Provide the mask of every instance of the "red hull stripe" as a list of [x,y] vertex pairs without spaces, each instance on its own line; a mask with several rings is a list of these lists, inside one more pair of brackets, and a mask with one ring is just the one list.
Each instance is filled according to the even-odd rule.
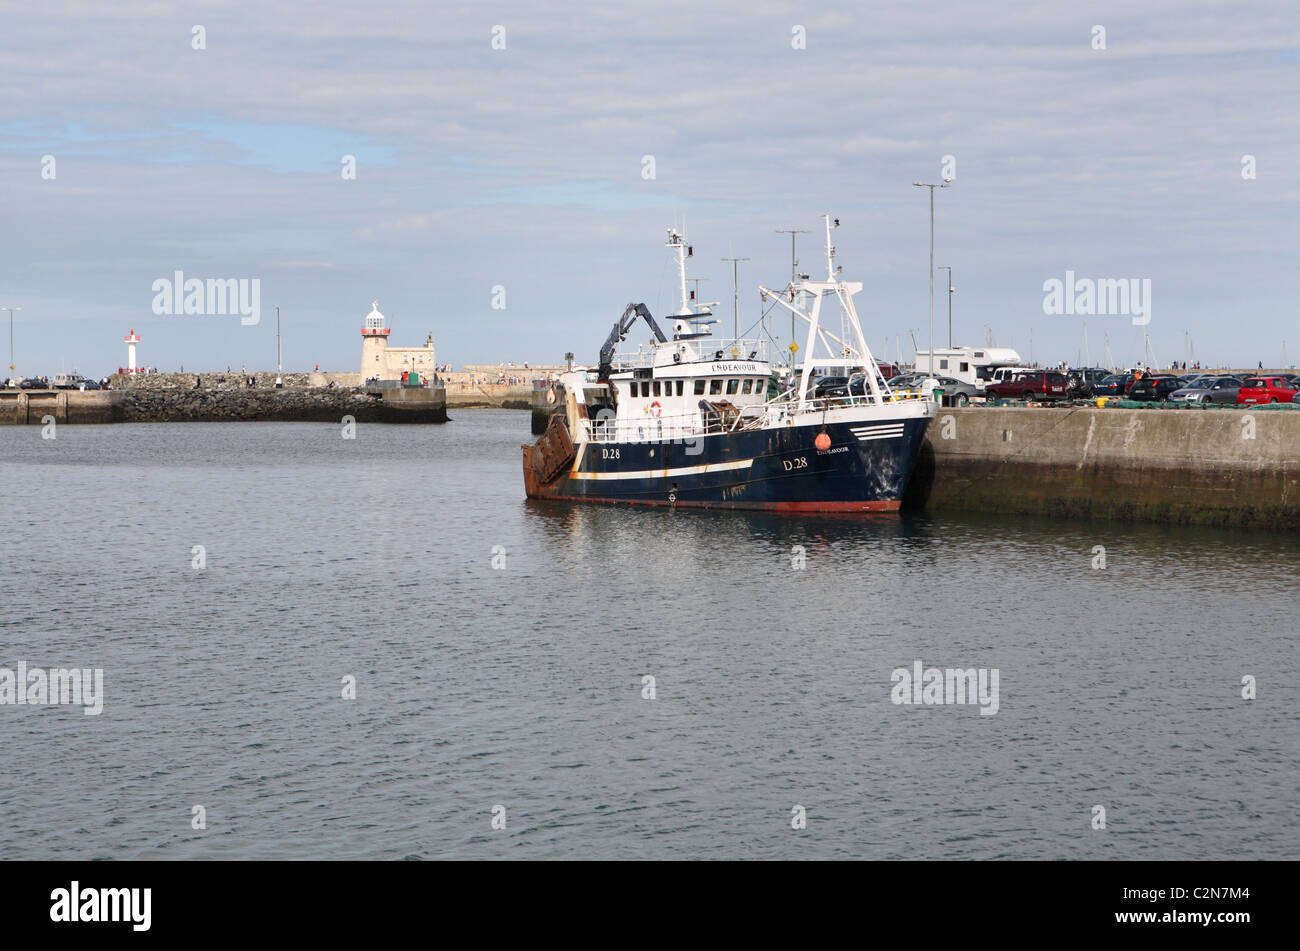
[[684,501],[613,499],[601,498],[539,495],[531,497],[541,501],[562,501],[620,505],[637,505],[704,508],[715,508],[785,512],[890,512],[900,510],[901,502],[897,500],[842,502],[816,501],[764,502],[729,503],[725,502],[688,502]]

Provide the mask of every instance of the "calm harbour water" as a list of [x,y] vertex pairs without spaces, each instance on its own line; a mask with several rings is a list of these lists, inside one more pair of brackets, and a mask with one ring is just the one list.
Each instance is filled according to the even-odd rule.
[[[1225,858],[1293,858],[1300,854],[1300,698],[1296,568],[1300,539],[1265,534],[980,517],[804,517],[537,504],[523,500],[519,444],[529,440],[527,412],[459,411],[447,426],[358,425],[355,441],[330,424],[141,424],[95,427],[0,428],[5,555],[0,572],[0,666],[104,668],[106,706],[97,718],[74,707],[0,706],[0,840],[5,858]],[[999,669],[999,709],[891,704],[891,671],[920,659],[928,666]],[[1242,676],[1258,678],[1258,700],[1242,700]],[[341,699],[343,676],[356,676],[357,699]],[[1092,569],[1093,545],[1106,546],[1107,569]],[[792,829],[792,806],[806,807],[807,829]],[[207,829],[191,828],[193,805],[206,808]],[[1105,805],[1106,830],[1092,829],[1093,805]],[[191,568],[193,545],[205,546],[206,568]],[[506,829],[492,830],[495,804],[505,805]],[[656,699],[642,699],[642,676],[654,676]],[[806,569],[791,568],[794,545],[805,547]],[[493,546],[505,547],[505,568],[493,569]]]

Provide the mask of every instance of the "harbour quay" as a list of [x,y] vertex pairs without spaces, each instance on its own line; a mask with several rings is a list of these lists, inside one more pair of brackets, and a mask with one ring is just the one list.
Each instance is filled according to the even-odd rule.
[[997,407],[943,408],[930,427],[904,505],[938,512],[959,511],[1242,527],[1300,531],[1300,413],[1286,408],[1199,412],[1069,406],[1056,409]]
[[357,373],[233,373],[116,374],[110,378],[110,390],[0,390],[0,423],[40,425],[52,417],[55,422],[78,424],[147,422],[280,421],[340,421],[347,415],[359,422],[436,423],[447,422],[445,389],[434,383],[409,386],[374,380],[363,385]]
[[0,389],[0,424],[39,425],[50,418],[59,423],[93,424],[121,422],[125,421],[126,394],[118,391],[104,390],[93,391]]

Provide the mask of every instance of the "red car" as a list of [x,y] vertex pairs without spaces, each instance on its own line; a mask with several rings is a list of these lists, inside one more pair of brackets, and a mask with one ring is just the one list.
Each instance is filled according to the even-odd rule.
[[1069,381],[1064,373],[1050,371],[1019,372],[1010,381],[986,385],[985,390],[986,396],[1002,399],[1052,400],[1063,400],[1068,398]]
[[1297,392],[1295,381],[1283,376],[1258,376],[1248,378],[1242,383],[1237,395],[1236,401],[1238,405],[1251,404],[1290,403]]

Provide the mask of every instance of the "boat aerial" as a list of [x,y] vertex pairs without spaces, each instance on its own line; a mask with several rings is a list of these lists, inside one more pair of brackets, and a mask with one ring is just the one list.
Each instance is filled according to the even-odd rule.
[[[669,320],[671,334],[666,333],[643,303],[629,304],[602,347],[598,369],[562,373],[548,395],[554,406],[547,428],[534,444],[522,446],[526,496],[535,499],[804,512],[870,512],[898,510],[937,403],[924,394],[891,392],[868,347],[852,299],[863,285],[840,280],[831,238],[832,219],[825,215],[827,279],[813,282],[803,275],[778,292],[759,285],[763,297],[807,323],[803,360],[783,376],[767,357],[767,340],[714,338],[712,311],[687,297],[685,260],[690,251],[682,235],[670,228],[667,246],[676,252],[682,305]],[[829,359],[816,357],[820,348],[834,362],[857,370],[842,395],[822,396],[815,391],[814,369]],[[639,317],[648,325],[654,340],[634,354],[615,353]],[[840,304],[838,335],[825,322],[822,306],[828,301]]]

